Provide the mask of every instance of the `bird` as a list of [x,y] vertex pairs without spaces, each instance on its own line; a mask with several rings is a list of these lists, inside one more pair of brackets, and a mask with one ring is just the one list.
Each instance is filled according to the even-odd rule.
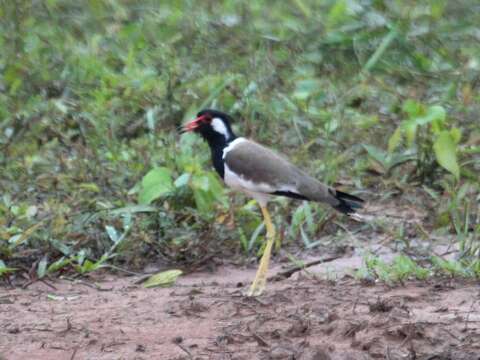
[[254,279],[246,295],[251,296],[259,296],[265,291],[270,258],[276,234],[267,205],[268,201],[273,197],[278,196],[307,201],[326,203],[341,213],[351,216],[364,206],[364,200],[358,197],[338,190],[324,184],[304,171],[276,152],[252,140],[236,135],[232,128],[233,117],[223,112],[212,109],[204,109],[197,113],[196,118],[181,127],[181,133],[192,132],[198,134],[208,143],[214,168],[225,184],[232,189],[240,191],[255,199],[260,207],[266,230],[266,244]]

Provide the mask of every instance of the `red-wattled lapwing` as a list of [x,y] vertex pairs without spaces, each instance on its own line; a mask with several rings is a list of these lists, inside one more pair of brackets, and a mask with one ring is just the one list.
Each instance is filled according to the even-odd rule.
[[232,130],[230,123],[231,117],[224,113],[214,110],[206,109],[199,112],[196,119],[182,127],[184,132],[192,131],[201,135],[209,144],[214,167],[218,173],[229,187],[243,192],[253,197],[259,204],[263,215],[267,233],[267,242],[254,280],[247,294],[251,296],[261,295],[265,288],[270,257],[275,234],[275,230],[266,206],[270,196],[285,196],[290,198],[327,203],[340,212],[348,215],[353,213],[362,206],[363,200],[355,196],[342,192],[323,184],[271,150],[257,143],[242,137],[237,137]]

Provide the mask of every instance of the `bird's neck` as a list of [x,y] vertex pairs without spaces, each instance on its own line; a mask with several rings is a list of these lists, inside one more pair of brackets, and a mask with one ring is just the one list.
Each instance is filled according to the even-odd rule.
[[223,137],[219,137],[215,139],[207,139],[209,146],[211,150],[211,154],[213,165],[215,169],[222,179],[224,178],[224,160],[223,158],[224,150],[232,141],[236,139],[236,136],[232,134],[232,135],[228,140]]

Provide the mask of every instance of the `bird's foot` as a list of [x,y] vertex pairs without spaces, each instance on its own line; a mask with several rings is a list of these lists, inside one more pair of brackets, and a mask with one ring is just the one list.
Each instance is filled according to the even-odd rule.
[[263,293],[266,287],[268,271],[271,250],[273,243],[273,239],[269,239],[268,241],[258,269],[255,277],[249,289],[246,293],[246,296],[252,297],[259,296]]

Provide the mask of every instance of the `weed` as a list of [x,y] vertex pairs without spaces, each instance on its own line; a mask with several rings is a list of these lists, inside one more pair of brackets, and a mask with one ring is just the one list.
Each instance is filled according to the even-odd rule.
[[[261,251],[263,231],[257,207],[239,197],[230,196],[209,166],[208,147],[193,136],[178,136],[175,129],[207,105],[232,113],[238,131],[284,153],[310,173],[332,185],[361,189],[369,199],[390,202],[400,193],[407,193],[421,180],[431,195],[427,205],[403,195],[402,201],[432,209],[432,224],[424,225],[429,232],[445,229],[458,235],[458,244],[470,269],[478,269],[478,204],[480,160],[478,121],[478,85],[479,55],[474,39],[479,17],[469,1],[404,4],[388,1],[298,1],[270,6],[255,1],[242,3],[228,0],[213,5],[196,2],[112,2],[90,1],[84,5],[66,1],[31,2],[22,0],[0,2],[0,219],[0,257],[4,276],[35,267],[38,277],[73,270],[84,274],[114,263],[137,268],[157,257],[170,262],[197,262],[212,253],[254,255]],[[336,234],[338,228],[328,225],[329,211],[316,205],[279,201],[272,211],[275,220],[292,218],[281,235],[284,240],[311,250],[320,243],[319,236]],[[405,233],[398,236],[409,241]]]
[[426,268],[420,266],[408,256],[401,255],[396,256],[390,263],[386,263],[378,257],[371,255],[367,255],[364,260],[365,265],[357,271],[356,276],[362,279],[379,279],[386,282],[391,283],[399,281],[401,282],[410,278],[419,279],[421,280],[427,278],[431,272]]

